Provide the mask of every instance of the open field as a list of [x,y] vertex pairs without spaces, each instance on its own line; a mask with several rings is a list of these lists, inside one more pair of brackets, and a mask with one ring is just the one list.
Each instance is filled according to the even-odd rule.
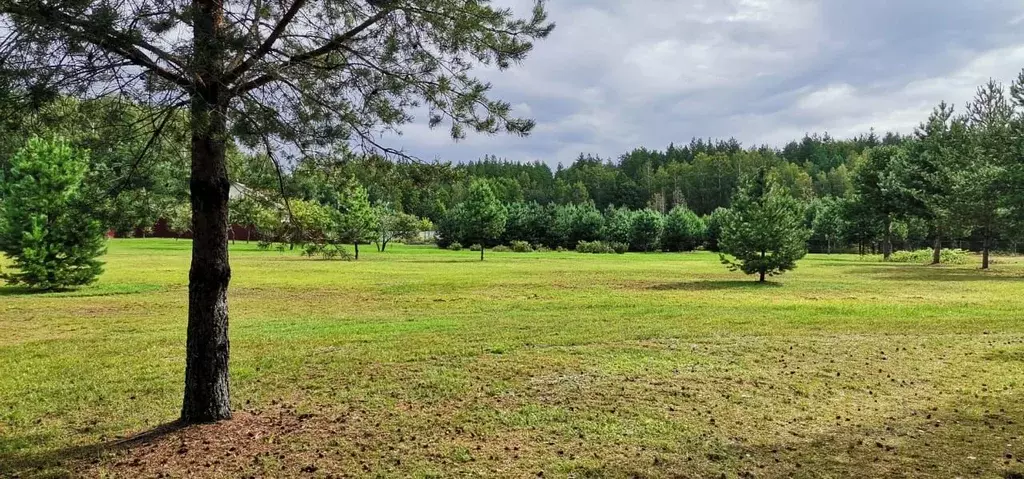
[[[169,240],[117,240],[110,242],[107,271],[95,287],[47,296],[0,288],[0,475],[230,476],[532,477],[883,477],[1020,477],[1024,452],[1024,260],[999,258],[993,272],[980,272],[975,265],[937,267],[873,263],[854,256],[810,256],[794,271],[765,286],[725,269],[711,253],[590,256],[572,253],[490,254],[482,264],[476,253],[398,246],[384,254],[365,247],[360,262],[328,262],[236,244],[232,250],[231,335],[234,421],[186,430],[156,428],[177,418],[184,364],[186,285],[190,242]],[[117,440],[149,431],[148,436],[123,443]]]

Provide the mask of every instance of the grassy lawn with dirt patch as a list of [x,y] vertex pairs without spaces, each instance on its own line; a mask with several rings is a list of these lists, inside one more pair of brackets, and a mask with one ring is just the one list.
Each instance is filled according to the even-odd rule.
[[938,267],[882,263],[853,256],[809,255],[795,270],[764,286],[724,268],[712,253],[597,255],[569,253],[489,253],[483,263],[475,252],[398,245],[381,254],[366,246],[359,262],[320,261],[240,243],[232,247],[231,339],[234,421],[186,429],[164,426],[178,417],[183,381],[189,241],[111,240],[105,273],[97,285],[76,291],[44,295],[0,288],[0,475],[152,477],[165,472],[173,477],[298,476],[475,477],[1011,477],[1024,468],[1024,260],[1000,257],[990,273],[973,265]]

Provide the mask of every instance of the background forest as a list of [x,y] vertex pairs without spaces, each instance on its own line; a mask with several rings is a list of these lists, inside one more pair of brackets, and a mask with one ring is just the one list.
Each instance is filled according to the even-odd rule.
[[[235,147],[229,153],[231,180],[249,193],[232,204],[233,222],[250,228],[261,241],[301,244],[329,235],[332,211],[365,211],[340,239],[350,243],[386,242],[393,236],[417,237],[411,231],[436,230],[436,241],[444,248],[452,243],[494,245],[522,241],[536,247],[575,249],[582,240],[621,243],[636,251],[716,249],[717,217],[727,209],[743,179],[761,170],[805,207],[810,252],[883,252],[938,247],[1018,252],[1024,239],[1020,206],[1022,91],[1020,79],[1009,89],[994,81],[979,88],[975,99],[961,112],[943,103],[910,135],[868,132],[854,138],[836,139],[826,134],[810,134],[778,148],[769,146],[746,147],[738,140],[695,139],[658,150],[642,146],[610,159],[583,153],[566,165],[558,157],[524,164],[492,156],[466,162],[456,158],[422,161],[400,155],[368,156],[342,151],[330,155],[293,153],[286,158],[270,151],[248,151]],[[89,207],[119,236],[144,235],[161,219],[182,235],[189,230],[187,121],[111,98],[85,102],[66,98],[51,98],[34,105],[7,103],[0,156],[4,161],[31,136],[59,136],[90,152],[92,164],[83,187],[90,191]],[[487,188],[508,214],[504,229],[498,234],[469,238],[460,209],[475,182]],[[405,225],[390,236],[385,222]]]

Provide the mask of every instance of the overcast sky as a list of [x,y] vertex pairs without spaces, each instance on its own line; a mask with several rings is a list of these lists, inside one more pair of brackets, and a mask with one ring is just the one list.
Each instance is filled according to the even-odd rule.
[[[539,42],[525,63],[504,72],[482,71],[479,75],[493,82],[495,95],[512,103],[517,113],[537,120],[536,130],[527,138],[473,135],[456,144],[443,127],[430,131],[423,122],[404,127],[402,136],[388,141],[423,159],[470,161],[489,153],[512,160],[570,164],[581,151],[612,158],[639,146],[662,149],[671,142],[684,143],[693,137],[735,137],[746,146],[764,144],[780,145],[807,132],[826,132],[841,138],[870,130],[910,132],[943,99],[961,109],[976,87],[991,77],[1009,83],[1024,67],[1024,2],[1017,0],[550,0],[546,6],[557,27],[548,39]],[[498,0],[524,16],[530,12],[531,0]]]

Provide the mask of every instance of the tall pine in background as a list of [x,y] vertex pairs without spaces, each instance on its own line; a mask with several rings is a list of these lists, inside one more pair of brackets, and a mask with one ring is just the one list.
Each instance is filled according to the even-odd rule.
[[757,274],[761,283],[767,278],[795,268],[797,260],[806,255],[806,243],[809,236],[803,220],[804,213],[802,205],[781,187],[769,181],[766,169],[760,169],[756,175],[743,183],[732,200],[732,207],[723,221],[719,243],[721,261],[733,270],[740,270],[747,274]]
[[73,149],[65,140],[33,138],[11,158],[10,173],[0,180],[0,197],[4,201],[0,214],[0,250],[13,260],[15,271],[0,275],[8,283],[46,290],[60,289],[93,283],[102,271],[102,264],[97,258],[104,253],[104,232],[100,222],[92,217],[81,193],[81,186],[88,169],[88,152]]

